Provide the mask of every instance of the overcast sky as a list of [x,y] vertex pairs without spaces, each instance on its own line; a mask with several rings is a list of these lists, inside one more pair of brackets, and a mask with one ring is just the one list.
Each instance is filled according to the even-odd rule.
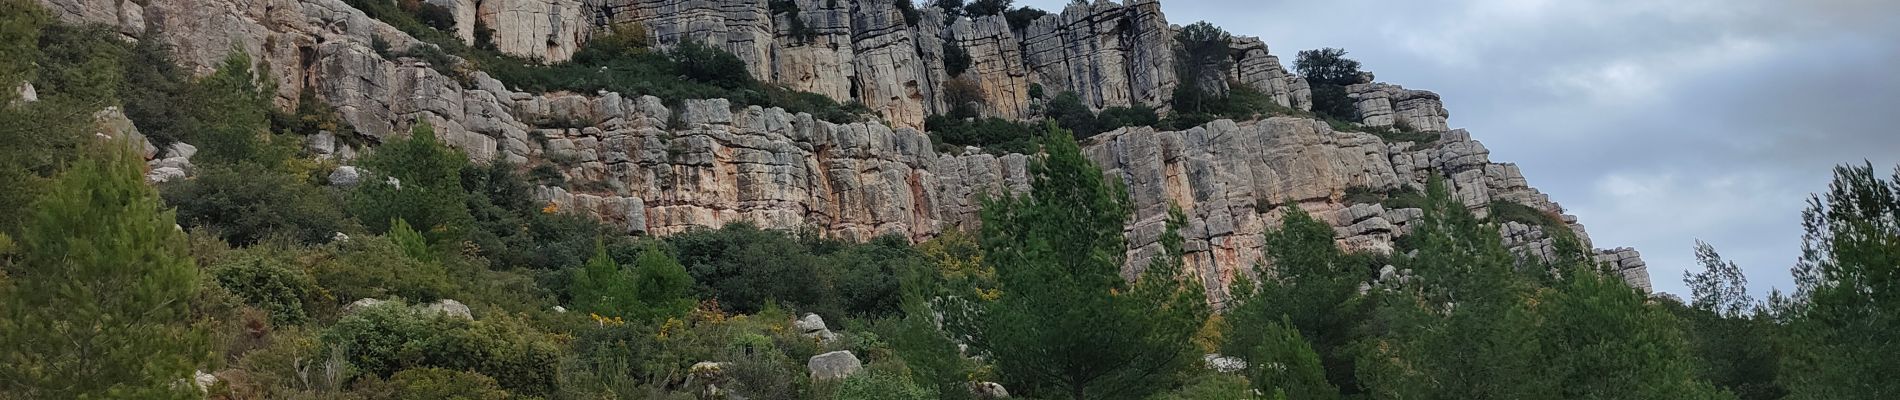
[[[1642,252],[1658,290],[1685,295],[1681,271],[1696,267],[1692,249],[1697,238],[1709,242],[1748,273],[1753,296],[1762,297],[1770,287],[1793,288],[1789,270],[1799,253],[1799,215],[1809,194],[1824,190],[1835,164],[1870,161],[1887,177],[1900,160],[1900,0],[1474,0],[1426,1],[1162,0],[1169,21],[1180,26],[1205,19],[1237,35],[1260,36],[1289,68],[1299,49],[1342,47],[1383,81],[1442,94],[1453,127],[1466,128],[1492,151],[1492,161],[1518,163],[1530,182],[1581,218],[1598,247],[1634,247]],[[1069,2],[1065,0],[1018,1],[1053,12]]]

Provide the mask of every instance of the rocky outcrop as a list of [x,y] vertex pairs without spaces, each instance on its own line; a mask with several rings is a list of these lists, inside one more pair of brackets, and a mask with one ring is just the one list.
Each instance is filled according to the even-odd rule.
[[1651,279],[1645,264],[1640,255],[1635,249],[1623,247],[1613,249],[1597,251],[1596,262],[1621,274],[1623,279],[1632,285],[1646,292],[1653,290]]
[[1366,83],[1347,86],[1348,97],[1352,99],[1363,125],[1375,127],[1396,126],[1427,132],[1438,132],[1450,129],[1447,124],[1449,113],[1444,108],[1439,96],[1434,92],[1419,90],[1409,90],[1399,86],[1381,83]]
[[1230,46],[1234,59],[1231,80],[1248,85],[1271,97],[1278,105],[1300,110],[1311,110],[1311,89],[1305,79],[1287,71],[1277,56],[1269,53],[1267,45],[1257,37],[1235,37]]
[[1173,32],[1161,11],[1159,2],[1154,0],[1131,0],[1126,5],[1100,1],[1086,4],[1073,3],[1059,13],[1036,20],[1029,25],[1023,40],[1024,58],[1040,83],[1051,93],[1070,91],[1078,93],[1085,103],[1095,108],[1138,105],[1164,106],[1171,97],[1174,86],[1178,84],[1172,50]]
[[[1173,81],[1164,20],[1155,1],[1076,5],[1015,32],[998,18],[944,22],[930,9],[914,28],[885,0],[796,1],[810,36],[777,28],[791,13],[770,14],[764,1],[650,0],[613,2],[591,9],[606,21],[642,23],[661,44],[700,39],[736,52],[762,76],[797,82],[809,91],[844,91],[885,114],[890,123],[835,124],[773,108],[734,108],[725,100],[662,99],[618,93],[522,93],[479,72],[459,81],[414,58],[385,59],[369,46],[376,38],[400,48],[420,43],[336,0],[237,2],[229,0],[152,0],[138,12],[165,35],[141,40],[163,40],[178,47],[180,63],[206,72],[236,48],[272,67],[280,104],[291,105],[305,88],[332,106],[366,143],[403,135],[418,121],[430,123],[439,138],[479,162],[505,161],[527,168],[553,169],[564,182],[534,191],[552,210],[594,216],[634,234],[661,235],[743,221],[774,229],[811,228],[829,236],[860,241],[888,233],[922,241],[948,229],[975,228],[979,195],[1027,192],[1029,155],[989,155],[971,148],[940,154],[926,135],[905,122],[940,107],[930,89],[948,73],[941,69],[942,43],[1007,61],[1013,38],[1021,37],[1022,68],[978,62],[967,75],[1001,94],[1038,82],[1050,92],[1074,89],[1095,106],[1163,103]],[[1564,209],[1527,183],[1515,164],[1491,162],[1488,150],[1463,130],[1446,130],[1437,95],[1380,84],[1354,85],[1362,113],[1440,133],[1431,143],[1389,143],[1371,134],[1333,131],[1325,122],[1285,116],[1250,122],[1218,121],[1179,132],[1130,127],[1098,135],[1083,144],[1089,158],[1127,185],[1136,213],[1127,226],[1130,278],[1157,252],[1169,205],[1179,205],[1190,219],[1184,230],[1189,265],[1217,303],[1226,300],[1226,287],[1263,258],[1262,233],[1295,206],[1333,223],[1341,246],[1383,252],[1423,214],[1418,209],[1349,203],[1347,190],[1419,190],[1436,175],[1467,208],[1482,213],[1494,201],[1514,202],[1560,216]],[[1235,76],[1296,108],[1308,103],[1305,85],[1243,37]],[[1635,251],[1616,250],[1598,256],[1646,288],[1647,272]],[[1505,229],[1517,248],[1546,255],[1546,236]],[[309,141],[347,162],[354,150],[332,138]],[[1561,216],[1586,246],[1590,241],[1573,216]],[[993,112],[1008,115],[1015,106],[993,100]]]
[[492,43],[496,49],[508,54],[549,62],[562,62],[572,57],[590,33],[594,31],[591,15],[584,14],[585,4],[580,0],[481,0],[473,15],[461,13],[459,8],[455,9],[456,27],[468,26],[469,35],[460,35],[466,43],[474,44],[475,22],[460,19],[471,15],[491,32]]
[[984,94],[986,108],[990,115],[1012,119],[1023,119],[1031,116],[1029,91],[1030,87],[1030,74],[1025,65],[1022,45],[1002,15],[981,17],[976,19],[959,19],[949,27],[948,40],[968,54],[973,62],[961,77],[974,81]]

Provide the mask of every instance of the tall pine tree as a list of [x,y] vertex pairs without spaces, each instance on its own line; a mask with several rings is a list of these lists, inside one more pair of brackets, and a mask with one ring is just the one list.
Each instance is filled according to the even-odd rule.
[[1033,193],[1024,196],[985,201],[982,217],[984,261],[995,267],[1003,295],[988,309],[980,342],[1002,374],[1031,396],[1082,399],[1144,398],[1171,385],[1178,372],[1200,361],[1189,339],[1205,318],[1206,308],[1197,280],[1181,278],[1180,214],[1172,214],[1162,248],[1133,285],[1120,274],[1127,255],[1122,228],[1131,215],[1125,190],[1086,159],[1070,135],[1049,127],[1047,157],[1033,164]]
[[197,291],[198,271],[187,252],[186,238],[176,227],[172,213],[161,208],[157,192],[142,181],[142,164],[126,142],[116,142],[93,158],[84,159],[62,175],[32,207],[32,215],[18,238],[19,249],[8,270],[8,285],[0,295],[0,392],[27,398],[187,398],[201,394],[188,385],[178,385],[210,356],[204,334],[191,326],[188,306]]
[[1893,378],[1900,368],[1900,318],[1900,169],[1892,179],[1880,180],[1871,164],[1837,167],[1827,192],[1812,197],[1803,215],[1803,254],[1794,270],[1798,289],[1790,339],[1799,347],[1784,375],[1792,399],[1881,399],[1900,398],[1900,381]]

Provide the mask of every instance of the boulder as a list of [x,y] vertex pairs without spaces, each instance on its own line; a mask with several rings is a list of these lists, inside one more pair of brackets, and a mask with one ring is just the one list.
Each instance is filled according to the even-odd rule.
[[340,166],[331,173],[328,178],[330,185],[343,188],[353,187],[359,184],[362,179],[362,175],[358,168],[351,166]]
[[1236,357],[1225,356],[1218,354],[1208,354],[1204,356],[1204,363],[1207,368],[1214,371],[1222,373],[1234,373],[1245,369],[1248,365],[1246,361]]
[[37,93],[33,85],[29,82],[24,82],[18,89],[18,93],[22,102],[34,102],[38,101]]
[[447,315],[452,317],[470,320],[474,319],[470,310],[466,305],[455,300],[449,299],[441,299],[425,307],[431,311]]
[[343,310],[346,314],[355,312],[372,307],[378,306],[389,302],[385,300],[370,298],[365,298],[354,301],[343,307]]
[[842,380],[862,371],[862,362],[850,351],[835,351],[811,357],[807,365],[812,381]]
[[803,317],[793,322],[801,335],[810,338],[816,338],[823,342],[828,342],[836,339],[836,335],[830,331],[821,317],[815,314],[808,313]]
[[993,382],[973,382],[969,385],[975,399],[984,400],[1005,399],[1010,397],[1009,393],[1001,384]]

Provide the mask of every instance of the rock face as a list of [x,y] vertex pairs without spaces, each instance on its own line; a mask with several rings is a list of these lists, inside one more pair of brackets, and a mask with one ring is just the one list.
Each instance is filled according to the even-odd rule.
[[1420,131],[1435,132],[1448,130],[1447,120],[1449,113],[1444,108],[1439,96],[1433,92],[1418,90],[1407,90],[1400,86],[1381,83],[1353,84],[1347,87],[1348,97],[1354,100],[1357,111],[1365,125],[1374,127],[1393,126],[1409,127]]
[[[476,24],[461,18],[473,17],[480,21],[481,25],[492,32],[492,40],[496,49],[508,54],[551,62],[561,62],[570,59],[594,28],[591,24],[591,16],[584,14],[585,5],[579,0],[482,0],[472,13],[465,13],[461,7],[454,8],[457,27],[468,26],[468,35],[457,34],[467,43],[473,44]],[[470,0],[457,0],[464,3]]]
[[[309,89],[371,143],[403,134],[419,119],[434,125],[438,138],[479,162],[501,161],[559,172],[566,184],[536,188],[536,196],[557,210],[594,216],[634,234],[664,235],[743,221],[774,229],[811,228],[830,236],[859,241],[887,234],[925,241],[946,229],[975,229],[979,194],[1025,193],[1030,155],[988,155],[972,149],[940,154],[914,123],[943,106],[933,93],[949,72],[941,67],[945,42],[978,57],[964,74],[991,92],[990,113],[1012,117],[1027,113],[1026,84],[1042,84],[1047,94],[1073,89],[1092,105],[1164,104],[1175,82],[1165,20],[1156,1],[1075,5],[1014,31],[1000,18],[945,21],[938,10],[922,10],[918,26],[911,26],[888,0],[796,0],[805,33],[791,31],[788,11],[773,15],[763,0],[608,0],[579,11],[590,24],[639,22],[663,45],[696,39],[734,51],[763,78],[863,101],[897,127],[876,123],[834,124],[773,108],[734,108],[726,100],[663,99],[615,93],[521,93],[477,71],[464,83],[412,58],[385,59],[369,46],[377,38],[399,48],[418,41],[336,0],[153,0],[134,10],[132,3],[43,0],[76,11],[69,22],[136,12],[164,36],[145,38],[175,45],[180,63],[203,73],[240,48],[273,68],[279,105],[293,106],[300,91]],[[1333,223],[1341,246],[1383,252],[1423,214],[1417,209],[1350,203],[1346,191],[1418,189],[1439,175],[1459,201],[1480,214],[1494,201],[1516,202],[1560,217],[1586,246],[1590,238],[1564,209],[1527,183],[1515,164],[1491,162],[1488,150],[1463,130],[1449,130],[1437,95],[1381,83],[1350,87],[1369,125],[1405,124],[1440,135],[1433,143],[1388,143],[1371,134],[1333,131],[1325,122],[1285,116],[1249,122],[1219,121],[1179,132],[1132,127],[1104,133],[1083,143],[1088,157],[1128,186],[1136,213],[1127,227],[1131,278],[1156,250],[1170,203],[1186,211],[1188,262],[1217,304],[1226,301],[1226,286],[1263,258],[1262,232],[1295,206]],[[1310,105],[1306,83],[1285,70],[1257,39],[1241,38],[1235,42],[1235,81],[1254,86],[1291,108]],[[1500,234],[1523,253],[1548,255],[1548,236],[1540,227],[1507,227]],[[1647,271],[1635,250],[1620,249],[1599,254],[1638,286],[1648,287]],[[488,0],[476,4],[483,15],[517,15],[489,11],[519,1],[545,5],[550,25],[572,26],[563,1]],[[329,139],[335,157],[346,161],[355,150]],[[339,169],[338,184],[361,179]]]

